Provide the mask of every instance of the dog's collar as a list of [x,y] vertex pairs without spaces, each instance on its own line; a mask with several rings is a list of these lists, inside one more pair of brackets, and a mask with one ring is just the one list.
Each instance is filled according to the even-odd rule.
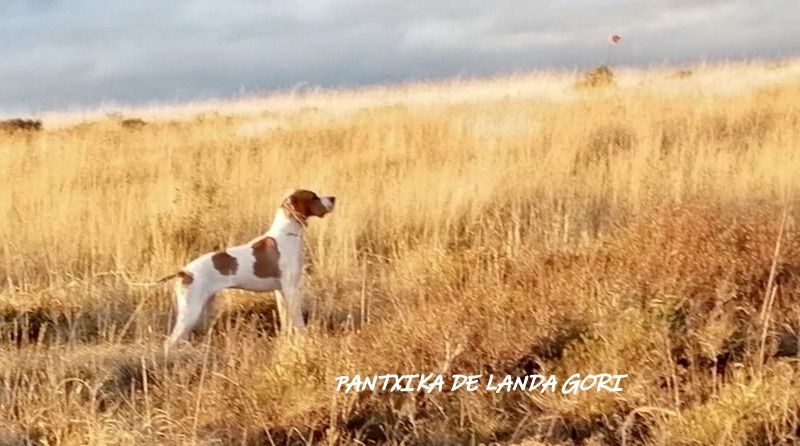
[[295,237],[299,237],[299,234],[295,233],[291,233],[288,232],[284,234],[286,235]]

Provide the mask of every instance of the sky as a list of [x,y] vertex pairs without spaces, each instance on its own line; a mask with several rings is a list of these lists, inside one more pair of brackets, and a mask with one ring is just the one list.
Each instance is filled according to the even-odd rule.
[[[340,87],[460,77],[478,77],[551,68],[580,69],[604,63],[615,65],[664,65],[730,59],[777,58],[800,54],[800,0],[255,0],[143,0],[129,1],[87,0],[1,0],[0,5],[0,114],[34,114],[42,111],[79,109],[113,104],[128,105],[219,98],[309,86]],[[623,38],[612,48],[607,37],[614,32]]]

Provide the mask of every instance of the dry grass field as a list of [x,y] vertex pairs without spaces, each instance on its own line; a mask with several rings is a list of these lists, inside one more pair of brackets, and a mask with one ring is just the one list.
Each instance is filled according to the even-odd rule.
[[[800,376],[797,345],[800,334],[800,62],[704,65],[688,69],[619,70],[613,86],[576,89],[576,73],[552,73],[238,99],[228,102],[127,109],[107,117],[100,112],[44,115],[42,131],[5,131],[0,137],[0,444],[298,445],[351,444],[432,445],[488,444],[561,445],[767,445],[800,443]],[[308,334],[294,338],[276,337],[273,296],[228,290],[217,297],[215,317],[185,346],[165,360],[160,346],[174,317],[171,286],[143,286],[201,253],[248,240],[267,228],[284,191],[301,186],[338,196],[336,213],[312,223],[306,238]],[[454,392],[337,394],[335,376],[356,373],[572,374],[629,373],[622,393]]]

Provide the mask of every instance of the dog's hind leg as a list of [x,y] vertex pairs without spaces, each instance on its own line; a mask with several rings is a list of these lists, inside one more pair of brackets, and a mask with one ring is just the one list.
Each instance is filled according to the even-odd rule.
[[176,284],[176,293],[177,315],[176,322],[171,333],[167,339],[164,347],[166,352],[178,342],[191,332],[191,331],[201,319],[207,304],[215,293],[211,290],[206,289],[202,283],[195,282],[190,286],[186,286],[180,283]]

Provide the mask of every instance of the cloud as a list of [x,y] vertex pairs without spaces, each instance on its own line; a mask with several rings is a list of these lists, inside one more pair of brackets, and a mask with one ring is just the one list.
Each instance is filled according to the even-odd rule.
[[136,2],[110,2],[99,0],[5,0],[0,19],[0,113],[27,113],[47,109],[94,105],[110,101],[128,103],[190,99],[288,87],[302,82],[325,86],[354,85],[459,75],[485,75],[547,67],[586,67],[603,61],[608,51],[605,38],[611,31],[623,35],[623,44],[614,48],[613,63],[639,64],[688,61],[719,58],[790,55],[800,50],[800,29],[791,19],[800,15],[800,5],[794,0],[770,0],[758,3],[741,0],[656,0],[648,3],[631,0],[499,0],[495,2],[472,0],[269,0],[166,2],[143,0]]

